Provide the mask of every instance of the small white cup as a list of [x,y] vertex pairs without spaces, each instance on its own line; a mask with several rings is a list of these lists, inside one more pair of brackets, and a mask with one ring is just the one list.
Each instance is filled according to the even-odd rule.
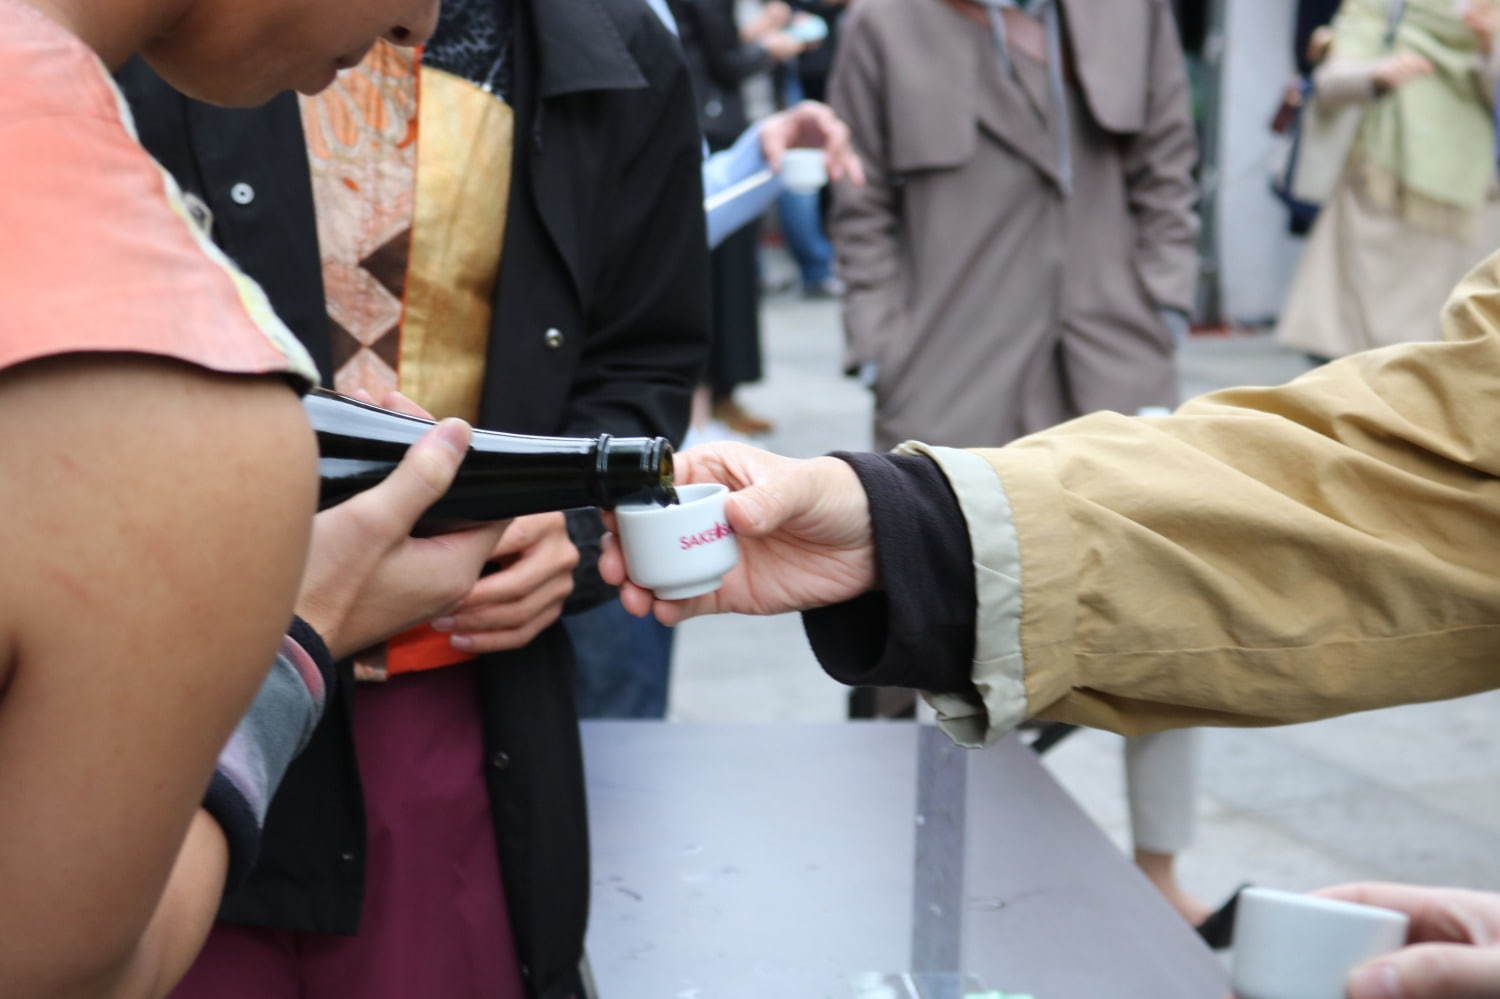
[[678,505],[668,506],[625,504],[616,509],[619,536],[631,581],[654,592],[660,599],[677,600],[703,595],[720,587],[723,576],[739,562],[739,548],[723,509],[730,490],[722,484],[677,485]]
[[1386,909],[1268,889],[1248,888],[1240,893],[1235,918],[1233,948],[1233,982],[1236,999],[1344,999],[1347,975],[1357,966],[1381,954],[1396,950],[1405,945],[1409,920],[1405,914]]
[[786,190],[796,193],[814,193],[827,184],[828,178],[825,154],[821,149],[805,148],[793,148],[783,152],[780,175]]

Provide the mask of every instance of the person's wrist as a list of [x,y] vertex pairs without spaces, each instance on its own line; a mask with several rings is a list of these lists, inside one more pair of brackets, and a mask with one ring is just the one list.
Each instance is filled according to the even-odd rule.
[[856,583],[862,592],[878,590],[882,584],[873,530],[869,497],[854,467],[840,457],[825,455],[810,460],[820,468],[819,480],[822,497],[834,500],[834,505],[824,515],[825,523],[843,525],[850,533],[839,540],[839,544],[855,557]]
[[306,623],[319,637],[334,660],[340,660],[359,651],[363,646],[349,647],[343,637],[349,616],[348,606],[342,608],[310,596],[301,596],[298,600],[294,609],[295,616]]
[[852,595],[844,604],[805,613],[803,622],[813,649],[827,672],[841,682],[857,685],[918,687],[943,693],[967,690],[974,646],[975,574],[962,511],[942,469],[928,457],[897,454],[835,452],[833,457],[845,463],[860,482],[869,514],[872,551],[880,577],[880,589]]

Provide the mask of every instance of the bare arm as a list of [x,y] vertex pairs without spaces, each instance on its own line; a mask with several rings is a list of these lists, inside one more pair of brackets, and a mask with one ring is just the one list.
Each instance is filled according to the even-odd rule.
[[[1335,56],[1328,59],[1313,75],[1315,97],[1324,107],[1331,107],[1372,101],[1414,79],[1431,74],[1435,69],[1427,59],[1415,53],[1403,52],[1372,59],[1342,59]],[[1477,87],[1483,87],[1482,78],[1484,59],[1475,62],[1475,81]]]
[[219,750],[264,676],[290,616],[302,569],[315,493],[313,441],[295,396],[278,380],[221,377],[155,358],[68,356],[0,374],[0,424],[7,428],[0,503],[6,514],[0,596],[0,848],[0,994],[35,996],[162,995],[185,970],[209,926],[223,885],[223,839],[198,808]]
[[1379,60],[1355,60],[1330,58],[1318,67],[1313,74],[1314,91],[1317,99],[1327,106],[1369,101],[1376,97],[1375,78]]

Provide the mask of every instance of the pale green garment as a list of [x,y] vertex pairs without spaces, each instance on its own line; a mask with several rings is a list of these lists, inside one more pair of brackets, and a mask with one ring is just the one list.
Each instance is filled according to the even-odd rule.
[[1480,59],[1477,38],[1456,11],[1452,0],[1407,0],[1392,43],[1388,46],[1389,0],[1345,0],[1334,23],[1333,56],[1340,59],[1375,60],[1392,53],[1412,52],[1430,60],[1435,72],[1412,80],[1370,104],[1357,134],[1353,155],[1375,197],[1412,223],[1427,229],[1456,234],[1466,231],[1484,204],[1494,176],[1495,133],[1488,101],[1480,92],[1475,71]]

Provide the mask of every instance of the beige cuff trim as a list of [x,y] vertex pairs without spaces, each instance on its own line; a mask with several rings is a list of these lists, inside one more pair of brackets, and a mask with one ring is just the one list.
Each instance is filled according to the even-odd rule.
[[[1046,433],[1021,439],[1003,448],[971,452],[993,470],[1010,501],[1014,527],[1020,542],[1022,593],[1021,643],[1024,658],[1027,699],[1031,715],[1049,717],[1078,684],[1074,647],[1078,613],[1077,568],[1067,494],[1061,488]],[[1112,419],[1137,419],[1110,414]]]
[[939,724],[956,743],[968,746],[986,745],[1000,739],[1028,716],[1021,638],[1022,595],[1020,550],[1010,502],[995,470],[984,459],[971,452],[910,442],[897,447],[897,453],[924,456],[935,462],[946,476],[964,515],[974,558],[976,598],[975,656],[971,676],[979,697],[963,694],[922,694],[937,713]]

